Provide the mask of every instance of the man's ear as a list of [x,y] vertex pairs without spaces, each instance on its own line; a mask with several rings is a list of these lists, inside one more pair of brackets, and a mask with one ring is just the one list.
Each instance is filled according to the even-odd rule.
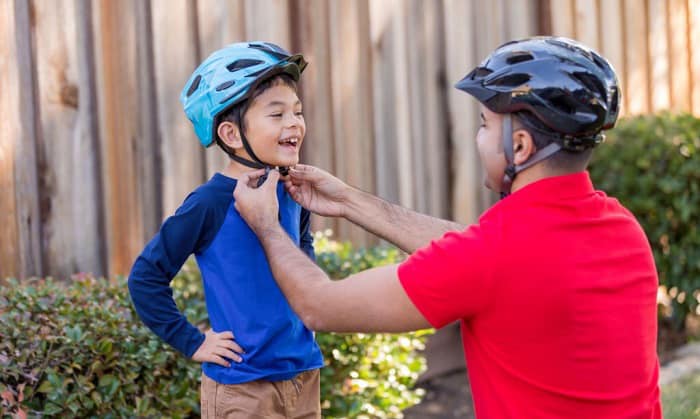
[[233,149],[239,149],[243,147],[239,129],[235,123],[228,121],[223,121],[218,125],[217,129],[217,133],[220,139],[229,147]]
[[537,151],[534,140],[529,132],[524,129],[517,129],[513,131],[514,165],[520,165],[524,163]]

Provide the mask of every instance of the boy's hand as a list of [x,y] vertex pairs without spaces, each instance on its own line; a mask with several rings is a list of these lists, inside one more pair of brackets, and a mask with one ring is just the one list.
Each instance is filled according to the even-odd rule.
[[238,363],[242,362],[242,358],[239,354],[243,354],[244,350],[235,342],[232,332],[225,332],[217,333],[210,329],[205,334],[205,340],[193,355],[192,359],[198,362],[208,362],[217,364],[226,367],[230,367],[230,363],[226,359],[230,359]]
[[253,231],[257,234],[269,228],[279,224],[279,204],[277,200],[276,187],[280,177],[279,171],[275,170],[269,171],[267,178],[260,186],[256,188],[258,179],[265,174],[265,170],[261,169],[256,171],[247,173],[241,176],[234,191],[235,207],[242,217]]
[[344,214],[344,208],[346,197],[350,187],[339,179],[333,176],[327,172],[314,166],[302,165],[297,165],[289,170],[289,175],[285,182],[286,189],[295,201],[305,208],[317,214],[324,216],[342,217]]

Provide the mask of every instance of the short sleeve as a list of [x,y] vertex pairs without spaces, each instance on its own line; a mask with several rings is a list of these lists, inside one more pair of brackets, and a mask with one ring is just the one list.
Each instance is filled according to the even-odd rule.
[[434,327],[439,328],[459,319],[474,316],[486,307],[492,298],[494,266],[497,262],[493,249],[483,228],[478,225],[473,225],[464,231],[448,233],[426,247],[415,252],[399,266],[398,273],[401,284],[414,305]]

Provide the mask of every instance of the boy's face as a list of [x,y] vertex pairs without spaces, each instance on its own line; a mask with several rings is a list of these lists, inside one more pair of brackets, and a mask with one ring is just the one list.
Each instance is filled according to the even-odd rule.
[[[304,138],[306,129],[300,101],[294,89],[282,83],[278,83],[272,86],[256,97],[244,116],[245,135],[258,158],[269,165],[288,167],[297,164],[299,160],[299,151]],[[250,158],[242,147],[236,153]]]
[[480,104],[480,112],[481,124],[476,136],[477,147],[483,167],[485,171],[485,178],[484,182],[486,187],[496,192],[501,192],[501,186],[506,166],[506,162],[502,140],[502,128],[503,116],[493,112],[484,106]]

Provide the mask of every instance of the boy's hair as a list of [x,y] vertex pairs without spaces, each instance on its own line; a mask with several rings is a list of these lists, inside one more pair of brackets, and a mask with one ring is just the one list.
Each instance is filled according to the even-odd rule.
[[[286,86],[292,89],[296,92],[298,91],[297,82],[289,75],[285,73],[281,73],[264,80],[256,85],[250,93],[247,99],[223,111],[217,118],[215,126],[218,127],[222,122],[227,121],[236,124],[241,131],[245,134],[244,118],[246,113],[257,97],[261,95],[270,88],[280,85]],[[216,137],[216,142],[219,147],[228,154],[233,153],[225,143],[221,140],[217,132]]]
[[[593,148],[588,148],[578,151],[562,148],[562,149],[543,161],[546,167],[556,171],[570,171],[572,168],[576,170],[584,170],[592,157]],[[527,131],[533,139],[536,149],[540,150],[550,144],[557,141],[557,135],[551,132],[533,115],[527,111],[522,111],[513,113],[515,129],[523,129]]]

